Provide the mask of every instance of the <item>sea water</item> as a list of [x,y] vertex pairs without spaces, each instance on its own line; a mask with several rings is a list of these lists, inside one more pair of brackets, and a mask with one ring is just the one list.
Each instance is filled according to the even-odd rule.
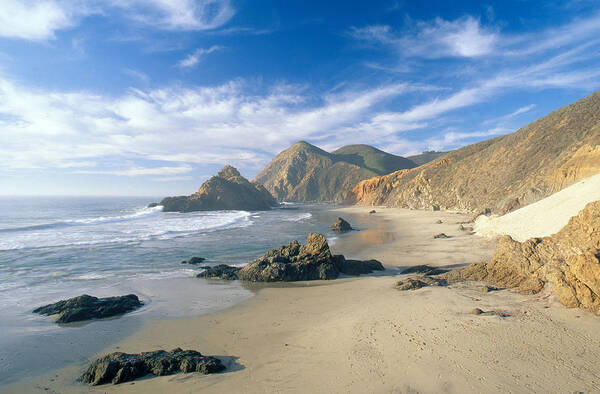
[[[329,226],[335,217],[327,205],[303,205],[289,204],[267,211],[221,211],[182,213],[163,213],[160,207],[146,208],[155,198],[139,197],[0,197],[0,385],[39,375],[69,364],[84,362],[107,346],[135,332],[147,320],[192,316],[211,312],[233,305],[253,295],[238,282],[217,281],[195,278],[201,267],[180,263],[195,255],[206,258],[206,265],[222,264],[243,265],[267,251],[295,239],[303,242],[309,232],[320,232],[330,237]],[[142,308],[119,318],[95,321],[80,325],[59,326],[46,317],[32,314],[34,308],[63,299],[85,294],[102,297],[136,293],[146,305]]]

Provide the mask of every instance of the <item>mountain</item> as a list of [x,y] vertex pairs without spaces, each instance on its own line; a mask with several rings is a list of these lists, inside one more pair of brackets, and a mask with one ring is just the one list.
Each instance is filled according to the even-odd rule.
[[539,200],[581,179],[600,172],[600,91],[572,104],[561,108],[513,133],[468,146],[448,153],[433,161],[413,169],[405,170],[363,181],[349,193],[347,202],[365,205],[379,205],[423,209],[438,207],[442,209],[456,209],[472,211],[491,211],[504,213]]
[[163,211],[168,212],[182,212],[216,210],[267,210],[278,204],[273,197],[262,185],[250,182],[239,173],[234,167],[227,165],[214,176],[202,184],[198,191],[190,196],[186,196],[166,197],[158,204],[163,206]]
[[360,144],[355,145],[348,145],[331,152],[331,155],[334,155],[336,160],[354,164],[362,168],[365,168],[379,175],[384,175],[401,169],[412,168],[416,166],[414,162],[403,157],[390,154],[368,145]]
[[407,156],[407,159],[412,161],[413,162],[418,166],[425,164],[434,160],[448,153],[449,152],[433,151],[424,151],[423,153],[416,155],[411,156]]
[[263,185],[278,201],[342,201],[346,195],[359,181],[379,175],[389,173],[400,169],[411,168],[417,165],[402,157],[396,156],[366,145],[352,145],[344,147],[330,153],[306,142],[300,141],[277,155],[256,177],[253,181]]

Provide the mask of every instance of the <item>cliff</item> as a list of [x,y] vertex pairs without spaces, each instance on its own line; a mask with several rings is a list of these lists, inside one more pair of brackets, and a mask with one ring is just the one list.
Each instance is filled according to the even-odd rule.
[[426,210],[436,205],[442,209],[455,209],[478,212],[488,210],[504,213],[539,200],[583,178],[600,172],[600,91],[567,106],[563,107],[519,130],[514,133],[475,144],[450,152],[429,163],[413,169],[398,171],[392,174],[363,181],[348,194],[347,202],[364,205],[383,205]]

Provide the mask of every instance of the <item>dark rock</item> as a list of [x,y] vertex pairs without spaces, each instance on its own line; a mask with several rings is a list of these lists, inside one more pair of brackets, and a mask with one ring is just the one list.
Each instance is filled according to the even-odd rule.
[[322,280],[336,279],[341,272],[351,275],[357,275],[363,273],[368,273],[374,270],[384,270],[383,266],[375,260],[364,261],[346,260],[342,255],[332,256],[326,240],[322,234],[310,233],[307,238],[307,244],[301,245],[295,240],[286,245],[268,252],[263,256],[240,269],[237,274],[238,279],[255,282]]
[[180,372],[199,372],[205,374],[223,371],[225,367],[218,358],[208,356],[204,356],[199,352],[191,350],[183,350],[178,348],[169,352],[162,350],[137,354],[130,354],[119,352],[112,353],[97,359],[90,365],[80,378],[83,383],[87,383],[93,386],[109,383],[117,384],[130,381],[151,374],[158,376],[169,375]]
[[438,224],[442,224],[444,222],[442,220],[438,220],[434,223]]
[[238,280],[238,271],[242,268],[222,264],[215,266],[206,266],[200,267],[205,270],[197,275],[197,277],[211,279]]
[[474,308],[470,313],[474,315],[494,316],[505,317],[509,317],[510,315],[508,314],[496,311],[483,311],[482,309],[478,308]]
[[339,216],[333,224],[332,223],[331,229],[336,232],[345,232],[352,231],[353,229],[349,222],[340,217]]
[[326,240],[323,235],[315,233],[309,233],[306,245],[301,245],[295,240],[286,245],[268,252],[263,256],[242,268],[238,273],[239,279],[256,282],[293,281],[328,279],[335,279],[339,274],[339,270],[331,254]]
[[373,210],[369,211],[369,214],[375,214],[376,212],[376,210]]
[[436,235],[435,234],[433,238],[438,239],[446,239],[451,237],[449,236],[444,233],[440,233]]
[[151,203],[146,207],[149,208],[153,208],[158,206],[159,204],[155,202]]
[[395,286],[398,290],[403,290],[401,291],[410,290],[415,290],[423,287],[432,286],[446,286],[447,282],[444,280],[426,276],[421,276],[417,277],[411,277],[403,279],[397,282]]
[[432,205],[432,207],[431,207],[433,211],[440,211],[440,209],[439,205]]
[[128,294],[130,295],[103,298],[99,298],[88,295],[84,295],[66,300],[62,300],[56,303],[43,306],[33,310],[33,313],[45,315],[53,315],[58,314],[57,323],[67,323],[94,319],[105,318],[126,313],[134,310],[144,305],[135,294]]
[[459,230],[462,231],[467,231],[471,232],[473,231],[473,227],[469,226],[463,226],[463,224],[460,224],[459,226]]
[[186,261],[185,260],[180,263],[182,264],[190,264],[195,265],[204,262],[206,259],[202,257],[193,257]]
[[355,275],[368,274],[374,271],[382,271],[386,269],[383,266],[379,261],[375,260],[367,260],[363,261],[359,260],[348,260],[342,255],[335,255],[334,258],[340,272],[347,275]]
[[485,285],[480,288],[480,291],[485,293],[500,290],[496,287],[487,285]]
[[432,267],[427,265],[419,265],[407,268],[400,273],[403,274],[421,274],[429,276],[432,275],[438,275],[443,273],[448,272],[448,270],[436,267]]

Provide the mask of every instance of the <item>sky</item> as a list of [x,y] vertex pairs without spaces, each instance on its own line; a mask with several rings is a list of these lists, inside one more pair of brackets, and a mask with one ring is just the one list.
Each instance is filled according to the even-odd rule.
[[127,0],[0,0],[0,195],[139,195],[158,196],[190,194],[227,163],[235,166],[251,180],[278,152],[303,139],[329,151],[348,144],[369,144],[396,155],[411,155],[427,150],[449,150],[512,132],[549,113],[600,89],[600,2],[593,0],[553,1],[409,1]]

